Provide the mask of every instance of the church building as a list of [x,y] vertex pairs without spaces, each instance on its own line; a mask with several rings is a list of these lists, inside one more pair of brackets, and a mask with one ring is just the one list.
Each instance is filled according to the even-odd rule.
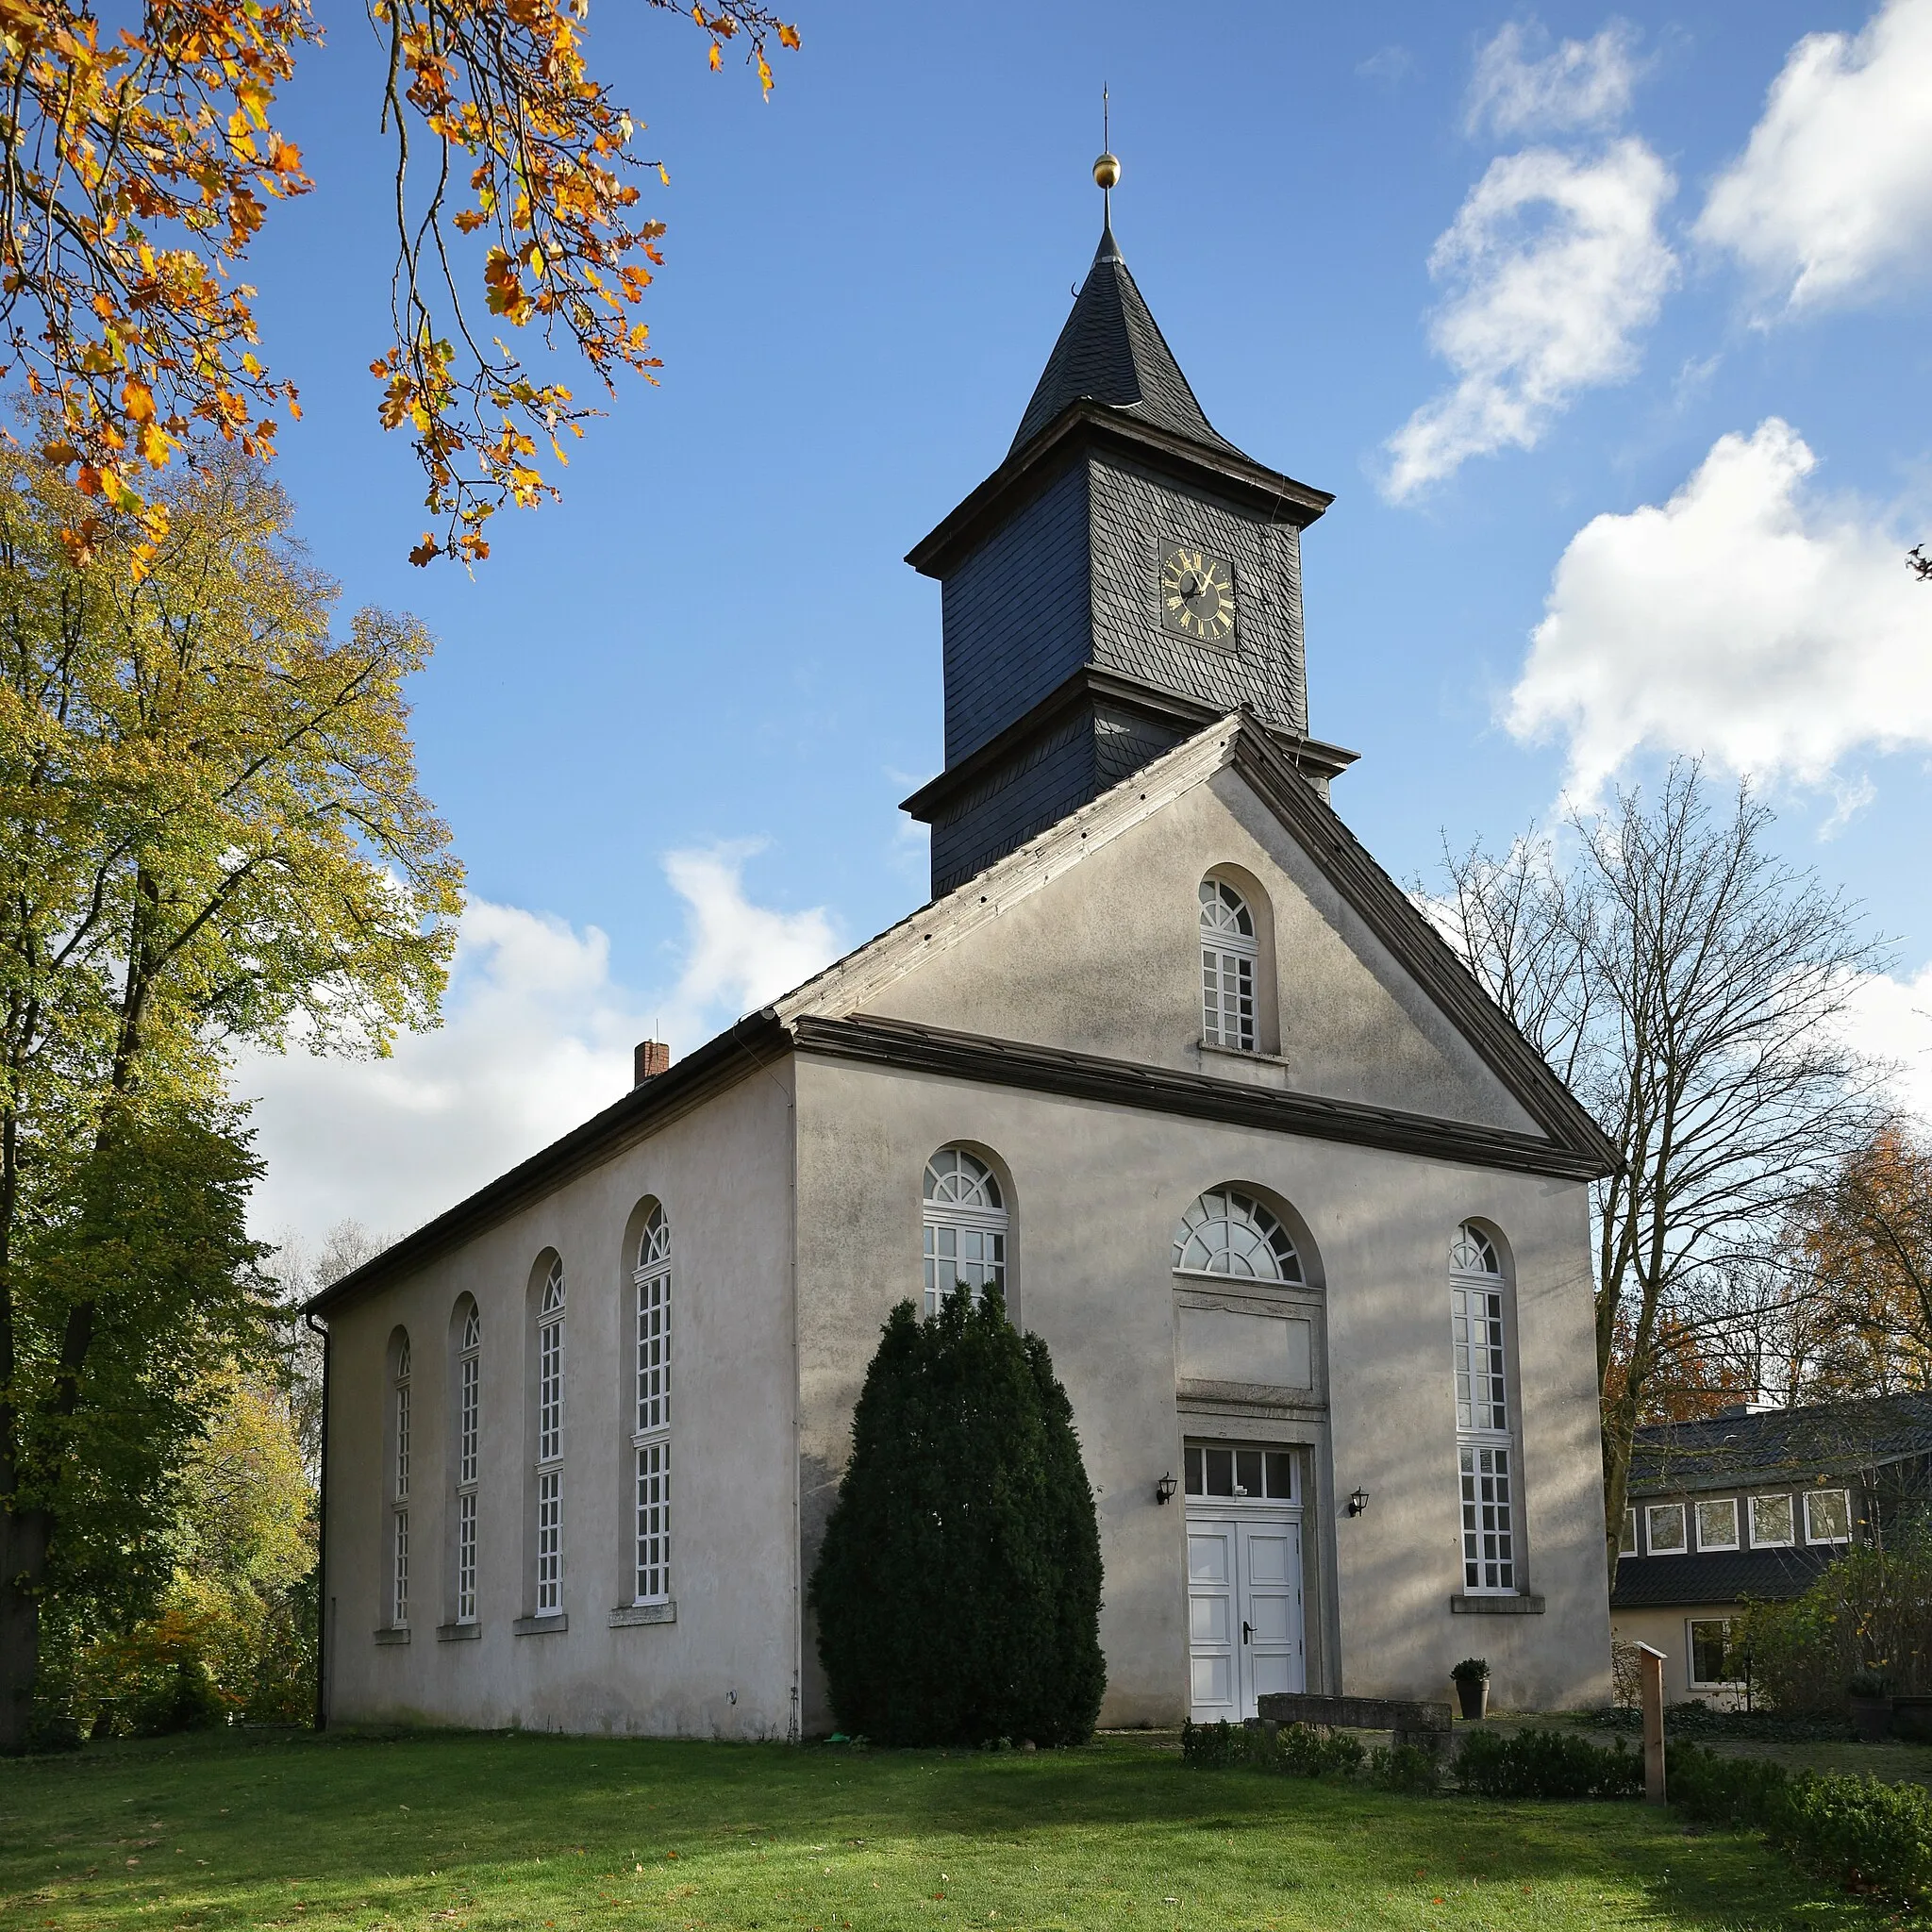
[[1333,499],[1250,458],[1210,426],[1118,251],[1109,225],[1005,458],[908,556],[941,589],[945,769],[905,803],[931,830],[932,900],[822,974],[676,1061],[647,1041],[631,1092],[314,1298],[328,1338],[322,1588],[325,1719],[781,1740],[833,1728],[806,1596],[866,1368],[893,1305],[997,1286],[1017,1323],[1044,1338],[1071,1400],[1101,1524],[1108,1726],[1243,1717],[1274,1690],[1444,1699],[1455,1661],[1486,1657],[1499,1706],[1552,1708],[1607,1701],[1609,1644],[1589,1238],[1589,1182],[1616,1159],[1602,1133],[1331,808],[1329,791],[1356,757],[1311,733],[1301,592],[1302,537]]

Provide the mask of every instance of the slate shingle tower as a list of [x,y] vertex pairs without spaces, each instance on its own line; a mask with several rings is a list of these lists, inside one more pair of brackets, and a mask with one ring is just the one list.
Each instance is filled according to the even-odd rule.
[[1090,271],[1000,467],[908,554],[908,562],[942,584],[946,767],[903,808],[932,826],[932,893],[943,894],[1214,719],[1241,706],[1261,722],[1319,787],[1354,758],[1309,737],[1301,597],[1300,534],[1334,499],[1249,458],[1210,425],[1124,262],[1108,220]]

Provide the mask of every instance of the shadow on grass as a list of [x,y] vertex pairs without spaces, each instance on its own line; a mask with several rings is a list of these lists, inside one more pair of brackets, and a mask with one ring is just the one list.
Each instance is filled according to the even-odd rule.
[[[838,1924],[836,1917],[773,1918],[775,1874],[793,1869],[854,1881],[862,1861],[881,1912],[863,1924],[909,1924],[910,1902],[937,1905],[956,1871],[997,1899],[1029,1872],[1058,1902],[1007,1924],[1137,1925],[1147,1908],[1189,1899],[1196,1924],[1324,1924],[1293,1913],[1297,1895],[1342,1924],[1421,1924],[1407,1909],[1461,1899],[1483,1925],[1847,1926],[1871,1923],[1857,1903],[1809,1889],[1759,1844],[1721,1834],[1691,1840],[1678,1818],[1633,1804],[1497,1804],[1464,1798],[1408,1800],[1362,1787],[1239,1771],[1201,1772],[1143,1742],[1110,1739],[1083,1751],[1032,1754],[878,1752],[513,1734],[234,1733],[129,1744],[0,1766],[0,1917],[31,1901],[50,1924],[130,1923],[162,1904],[196,1924],[329,1923],[336,1909],[363,1913],[373,1894],[418,1915],[436,1899],[469,1917],[493,1895],[527,1901],[502,1924],[564,1908],[583,1923],[636,1924],[639,1876],[709,1886],[707,1924]],[[886,1908],[888,1876],[908,1901]],[[1568,1901],[1546,1917],[1535,1900]],[[1599,1920],[1584,1895],[1604,1893]]]

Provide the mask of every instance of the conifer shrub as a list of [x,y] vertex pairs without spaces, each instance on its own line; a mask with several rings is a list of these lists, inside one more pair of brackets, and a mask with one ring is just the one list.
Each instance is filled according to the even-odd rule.
[[888,1319],[855,1413],[853,1447],[808,1591],[833,1707],[841,1732],[887,1745],[1084,1742],[1092,1734],[1106,1682],[1098,1632],[1102,1570],[1095,1508],[1067,1399],[1041,1339],[1017,1332],[995,1292],[974,1305],[962,1288],[924,1321],[905,1302]]

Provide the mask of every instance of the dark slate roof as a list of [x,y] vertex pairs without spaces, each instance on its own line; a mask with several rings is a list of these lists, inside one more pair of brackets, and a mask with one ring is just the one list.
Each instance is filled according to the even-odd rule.
[[1610,1601],[1613,1610],[1663,1607],[1731,1604],[1749,1598],[1761,1601],[1786,1601],[1799,1596],[1839,1552],[1829,1547],[1801,1548],[1621,1557]]
[[1815,1481],[1932,1453],[1932,1392],[1906,1394],[1748,1413],[1735,1411],[1704,1421],[1650,1425],[1637,1431],[1629,1486],[1632,1496],[1732,1489],[1766,1483]]
[[1008,455],[1018,452],[1075,401],[1088,398],[1212,448],[1241,454],[1211,427],[1122,258],[1108,224],[1105,227],[1093,262],[1024,415]]

